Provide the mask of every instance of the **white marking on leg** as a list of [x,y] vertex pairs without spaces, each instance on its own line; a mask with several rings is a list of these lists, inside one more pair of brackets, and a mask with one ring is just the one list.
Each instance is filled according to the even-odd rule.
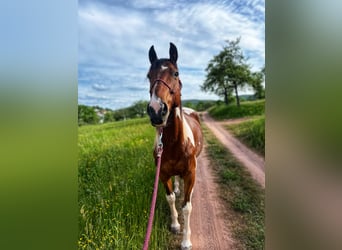
[[179,196],[180,192],[179,187],[179,176],[175,176],[174,185],[174,193],[177,195],[175,196]]
[[170,193],[172,194],[166,196],[166,198],[168,202],[170,208],[171,216],[171,221],[172,219],[171,226],[171,231],[175,233],[180,231],[180,225],[178,221],[178,214],[175,206],[175,202],[176,198],[174,193]]
[[191,249],[192,245],[190,237],[191,237],[190,221],[190,217],[192,209],[191,201],[189,201],[189,203],[188,201],[183,209],[182,208],[184,218],[184,222],[183,239],[181,244],[181,248],[184,249]]

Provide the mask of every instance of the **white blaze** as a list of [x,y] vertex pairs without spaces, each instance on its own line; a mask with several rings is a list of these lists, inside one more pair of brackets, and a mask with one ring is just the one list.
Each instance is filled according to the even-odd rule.
[[158,112],[161,107],[160,102],[161,104],[161,99],[156,95],[154,89],[155,91],[155,87],[154,86],[152,97],[151,95],[151,99],[149,105],[151,107],[156,111],[154,112],[158,113]]

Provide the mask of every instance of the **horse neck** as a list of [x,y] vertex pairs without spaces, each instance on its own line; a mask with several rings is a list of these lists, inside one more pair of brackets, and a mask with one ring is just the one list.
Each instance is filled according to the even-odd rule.
[[182,107],[180,106],[181,107],[176,107],[173,109],[171,117],[169,117],[170,121],[169,119],[168,125],[164,130],[164,134],[168,135],[165,137],[168,138],[169,143],[172,144],[180,142],[180,143],[183,141],[180,141],[184,138],[183,135],[184,131],[183,130],[183,121],[184,117],[183,116]]

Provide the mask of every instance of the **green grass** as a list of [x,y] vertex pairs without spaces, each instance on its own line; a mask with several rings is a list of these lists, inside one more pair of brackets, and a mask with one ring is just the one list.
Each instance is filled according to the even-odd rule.
[[265,116],[263,116],[237,124],[228,125],[225,127],[229,130],[244,143],[248,146],[253,149],[257,152],[265,156]]
[[238,249],[264,249],[265,240],[264,227],[265,192],[251,177],[249,173],[236,161],[228,150],[221,144],[218,141],[208,129],[205,126],[203,129],[206,141],[208,154],[211,164],[218,175],[221,187],[221,195],[225,202],[228,210],[233,214],[229,218],[231,225],[232,225],[234,238],[238,241]]
[[257,101],[251,101],[241,102],[240,107],[237,107],[236,104],[225,105],[225,104],[216,105],[208,110],[209,114],[214,118],[218,120],[237,118],[249,116],[254,116],[263,115],[265,112],[265,100],[259,100]]
[[[78,249],[142,249],[149,212],[149,208],[152,195],[155,169],[152,153],[155,135],[155,131],[150,125],[147,118],[133,120],[110,123],[102,125],[92,125],[80,127],[78,140],[79,156],[79,173],[78,177],[79,193],[79,230]],[[169,221],[169,210],[165,198],[165,193],[163,188],[160,184],[159,188],[154,223],[150,243],[150,249],[167,249],[169,233],[168,227]]]
[[[147,118],[143,118],[100,125],[91,125],[80,127],[78,143],[79,155],[79,185],[79,230],[78,249],[141,249],[143,244],[152,194],[155,168],[152,153],[155,134],[155,130],[150,125]],[[214,167],[220,173],[220,181],[223,186],[222,195],[230,208],[235,214],[232,220],[235,237],[240,241],[244,249],[264,249],[264,191],[252,181],[250,177],[217,140],[204,128],[208,154]],[[164,188],[160,184],[158,194],[156,211],[150,244],[150,249],[172,249],[172,242],[175,238],[168,229],[170,223],[169,210],[165,197]]]

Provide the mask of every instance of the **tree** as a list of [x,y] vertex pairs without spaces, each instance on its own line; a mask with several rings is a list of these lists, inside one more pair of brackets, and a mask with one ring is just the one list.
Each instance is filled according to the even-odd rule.
[[115,120],[114,117],[113,111],[109,110],[107,110],[104,116],[104,120],[105,124],[107,122],[113,122]]
[[229,99],[232,95],[234,89],[237,105],[240,106],[240,101],[238,93],[238,89],[243,87],[248,83],[251,78],[250,66],[248,65],[240,47],[239,46],[240,38],[238,38],[234,41],[227,40],[227,45],[223,47],[222,51],[212,59],[210,61],[206,69],[207,74],[206,79],[201,87],[202,91],[209,92],[213,92],[219,96],[224,97],[224,101],[227,105],[229,103]]
[[265,90],[262,84],[265,78],[265,67],[259,72],[255,72],[251,74],[251,76],[250,83],[255,92],[254,96],[258,99],[262,99],[265,98]]
[[83,105],[78,105],[78,123],[79,125],[90,124],[94,124],[98,123],[99,119],[99,118],[95,111],[94,107],[90,107]]
[[146,114],[147,107],[148,103],[148,101],[145,101],[141,100],[139,101],[138,101],[134,103],[132,108],[133,108],[134,115],[140,117],[144,117]]

